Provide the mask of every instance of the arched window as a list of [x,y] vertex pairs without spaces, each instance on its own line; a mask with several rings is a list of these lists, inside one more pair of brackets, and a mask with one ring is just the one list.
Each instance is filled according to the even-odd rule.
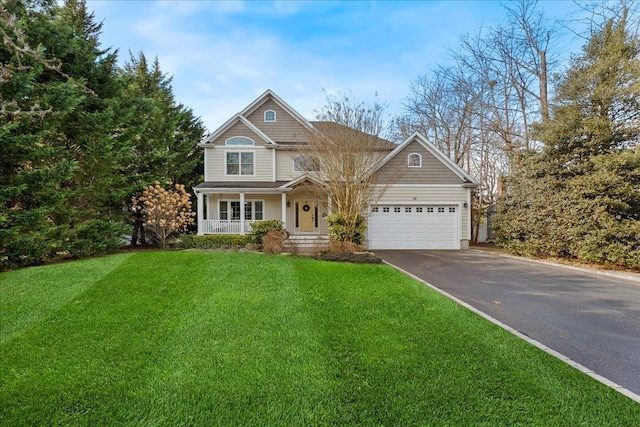
[[421,155],[417,153],[412,153],[408,155],[408,167],[421,167],[422,165],[421,159]]
[[294,158],[294,171],[299,172],[315,171],[319,171],[319,167],[317,163],[314,159],[303,155],[301,155]]
[[267,122],[276,122],[276,112],[272,110],[266,110],[264,114],[264,121]]
[[254,144],[254,140],[250,138],[243,136],[236,136],[229,138],[225,141],[225,145],[228,146],[253,146]]

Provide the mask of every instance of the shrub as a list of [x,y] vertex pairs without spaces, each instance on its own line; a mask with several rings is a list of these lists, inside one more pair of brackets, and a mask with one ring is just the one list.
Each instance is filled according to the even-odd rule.
[[284,239],[288,238],[289,234],[285,229],[282,220],[267,220],[259,221],[252,223],[251,227],[255,242],[259,244],[263,242],[263,237],[271,231],[276,231],[284,234]]
[[107,254],[116,250],[123,246],[124,242],[121,237],[124,232],[124,228],[122,224],[118,223],[111,223],[99,220],[94,220],[83,224],[79,224],[68,232],[66,239],[68,241],[65,248],[72,257],[83,257]]
[[253,243],[253,235],[206,235],[202,236],[194,235],[183,235],[181,238],[181,243],[178,245],[182,248],[211,249],[225,249],[240,248],[244,247],[248,244]]
[[361,252],[364,250],[364,246],[362,245],[347,241],[338,241],[332,240],[329,244],[328,249],[325,253],[334,254],[350,253]]
[[328,224],[328,233],[331,240],[342,242],[352,242],[356,244],[361,244],[364,238],[364,233],[366,229],[365,219],[362,215],[358,215],[355,219],[348,219],[339,214],[332,214],[325,217]]
[[356,253],[346,252],[334,254],[328,253],[319,254],[317,258],[324,261],[348,262],[353,263],[382,263],[382,259],[372,253],[368,252],[360,252]]
[[262,236],[263,252],[270,255],[275,254],[281,253],[284,247],[285,235],[282,231],[272,230]]
[[187,230],[188,226],[194,222],[195,212],[191,212],[191,203],[190,199],[191,195],[185,191],[184,185],[177,184],[171,189],[173,183],[167,182],[169,189],[165,189],[157,180],[154,185],[150,185],[144,188],[140,196],[132,198],[132,204],[134,211],[140,211],[144,215],[144,226],[157,237],[163,248],[166,246],[167,239]]
[[332,240],[329,245],[326,251],[322,251],[315,257],[320,260],[357,263],[382,263],[381,259],[372,253],[364,251],[364,246],[346,241],[338,241]]

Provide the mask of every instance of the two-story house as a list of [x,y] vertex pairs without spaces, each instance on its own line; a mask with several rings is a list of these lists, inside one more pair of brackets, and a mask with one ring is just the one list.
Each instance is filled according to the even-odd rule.
[[[199,145],[204,151],[204,182],[194,188],[197,198],[198,234],[250,234],[251,222],[270,219],[281,219],[291,235],[323,236],[327,234],[327,223],[322,219],[330,212],[330,201],[320,199],[304,185],[315,178],[309,174],[307,160],[301,153],[310,130],[322,130],[323,124],[308,121],[270,90],[266,92],[208,136]],[[375,173],[399,177],[386,187],[383,194],[369,205],[366,245],[371,249],[464,249],[468,247],[471,227],[470,214],[471,190],[479,185],[473,178],[417,132],[398,145],[389,144],[388,154],[382,158]]]

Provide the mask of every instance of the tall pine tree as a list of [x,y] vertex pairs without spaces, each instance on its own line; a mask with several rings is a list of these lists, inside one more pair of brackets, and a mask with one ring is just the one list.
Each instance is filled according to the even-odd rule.
[[538,127],[538,138],[544,142],[544,151],[526,156],[510,180],[510,192],[504,199],[496,222],[498,243],[519,253],[547,256],[563,256],[585,260],[640,268],[640,152],[638,146],[640,139],[640,40],[628,30],[626,9],[617,18],[607,20],[585,45],[581,55],[573,59],[558,87],[551,118]]
[[52,1],[31,2],[27,3],[13,0],[0,4],[0,21],[4,42],[0,49],[1,76],[0,93],[1,108],[0,117],[0,201],[0,262],[3,269],[37,263],[62,249],[61,233],[67,228],[54,220],[57,211],[65,206],[66,192],[63,186],[73,177],[78,165],[68,154],[62,145],[57,128],[78,108],[85,96],[83,85],[64,72],[62,64],[44,39],[59,40],[65,38],[64,29],[54,23],[55,7]]
[[158,60],[150,67],[142,54],[121,70],[116,66],[117,52],[100,48],[101,25],[89,11],[84,0],[68,0],[61,4],[52,0],[8,0],[0,4],[0,33],[4,39],[0,51],[0,205],[0,270],[35,264],[62,257],[75,257],[108,252],[122,245],[122,235],[131,233],[130,214],[126,208],[133,194],[154,181],[168,179],[191,186],[198,181],[202,165],[196,147],[204,133],[203,125],[190,109],[176,103],[171,89],[171,79],[161,72]]
[[[157,57],[151,65],[143,53],[131,55],[121,72],[125,87],[122,96],[123,110],[128,112],[126,123],[122,130],[122,138],[131,142],[133,159],[129,162],[125,173],[128,178],[131,195],[157,180],[162,181],[167,180],[185,185],[188,189],[200,182],[203,166],[202,157],[197,148],[197,143],[204,137],[205,129],[200,119],[195,117],[191,109],[175,102],[170,77],[162,72]],[[132,211],[134,229],[131,244],[136,245],[138,241],[145,243],[142,225],[142,217]]]

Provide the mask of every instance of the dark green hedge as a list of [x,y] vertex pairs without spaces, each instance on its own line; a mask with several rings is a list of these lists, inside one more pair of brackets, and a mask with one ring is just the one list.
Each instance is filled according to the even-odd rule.
[[206,235],[202,236],[194,235],[183,235],[181,238],[181,243],[178,245],[182,248],[211,249],[225,249],[243,247],[250,243],[255,243],[255,236],[251,235]]

